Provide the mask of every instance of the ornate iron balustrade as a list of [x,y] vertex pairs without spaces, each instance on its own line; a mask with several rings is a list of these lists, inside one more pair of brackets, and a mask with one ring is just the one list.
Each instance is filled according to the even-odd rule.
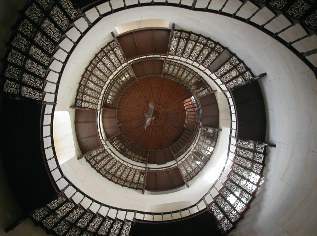
[[[132,160],[137,162],[146,163],[147,159],[147,155],[148,151],[145,150],[137,147],[136,146],[132,141],[128,140],[123,136],[121,135],[120,135],[113,137],[111,140],[111,145],[117,149],[121,154],[124,153],[126,157],[130,158]],[[133,150],[129,150],[132,148],[133,146]]]
[[215,75],[225,84],[227,88],[231,90],[237,88],[246,84],[250,82],[255,79],[251,71],[246,69],[246,67],[244,63],[239,61],[235,56],[233,56],[222,66],[215,72]]
[[122,94],[126,88],[132,81],[136,79],[133,71],[130,65],[126,67],[114,77],[108,85],[105,92],[102,96],[104,105],[107,106],[108,104],[111,106],[117,106],[119,102],[120,98]]
[[[49,145],[47,143],[47,147],[45,148],[46,156],[48,160],[49,167],[56,182],[58,187],[69,197],[73,196],[78,192],[82,199],[88,199],[93,202],[99,204],[108,209],[113,209],[121,214],[128,215],[128,214],[133,215],[132,220],[151,220],[155,221],[168,220],[173,220],[191,215],[203,210],[207,207],[214,202],[214,198],[216,198],[219,193],[217,190],[226,180],[228,174],[228,170],[231,171],[231,164],[230,156],[220,176],[216,182],[206,195],[195,204],[187,208],[181,209],[177,211],[169,212],[158,213],[144,212],[131,210],[121,209],[109,206],[96,201],[75,187],[62,173],[59,167],[58,160],[57,162],[55,151],[52,147],[54,146],[53,144]],[[45,114],[53,113],[53,105],[43,105],[47,107]],[[233,224],[229,224],[227,228],[223,228],[225,231],[231,229]],[[47,138],[52,136],[45,134],[43,134]],[[248,199],[247,205],[252,199],[252,197]],[[236,146],[231,144],[232,147]],[[47,124],[50,121],[46,121]],[[53,143],[53,140],[50,141]],[[72,192],[72,195],[69,193]]]
[[[316,75],[317,71],[316,57],[317,49],[316,44],[310,43],[316,41],[317,21],[317,4],[312,0],[297,0],[295,1],[287,0],[228,0],[224,1],[184,0],[177,1],[173,0],[155,0],[129,1],[125,0],[105,2],[101,0],[98,0],[82,8],[92,15],[92,22],[96,23],[102,17],[115,12],[130,8],[145,6],[169,6],[182,8],[190,10],[213,13],[222,15],[233,18],[248,24],[262,31],[277,40],[290,50],[304,62]],[[308,46],[302,46],[307,43],[311,44]],[[297,31],[301,33],[293,34]]]
[[232,169],[229,174],[228,178],[218,190],[219,194],[215,197],[214,202],[209,205],[209,209],[216,217],[220,228],[225,232],[231,229],[235,225],[237,220],[243,215],[249,206],[249,203],[252,199],[263,182],[263,173],[265,150],[265,143],[248,140],[244,140],[238,139],[236,145],[236,149],[234,153]]
[[218,135],[218,131],[217,129],[209,128],[202,128],[199,138],[192,152],[188,156],[178,163],[178,166],[182,174],[186,181],[187,182],[194,178],[203,168],[211,157],[216,144]]
[[[118,43],[114,40],[107,44],[104,48],[102,48],[90,63],[82,77],[80,84],[77,91],[76,102],[75,100],[76,107],[88,108],[97,110],[101,105],[103,96],[102,93],[103,88],[109,83],[109,77],[126,61]],[[111,84],[111,91],[106,91],[107,97],[107,104],[113,104],[114,95],[117,94],[114,90],[117,84],[125,83],[125,79],[129,80],[133,73],[128,67],[125,71],[121,72],[117,77]]]
[[[144,220],[151,220],[155,221],[159,220],[168,220],[172,215],[172,219],[175,219],[184,217],[189,215],[194,214],[200,210],[202,210],[206,208],[208,204],[205,195],[205,197],[200,200],[197,204],[192,205],[192,206],[185,209],[182,209],[178,211],[171,212],[157,213],[147,213],[135,211],[135,219]],[[232,111],[234,111],[234,104],[229,92],[224,91],[226,94],[228,98],[228,102],[233,109]],[[232,123],[232,127],[231,134],[232,134],[236,135],[235,128],[235,122]],[[215,189],[217,184],[219,184],[220,180],[215,183],[213,187],[208,194],[211,194],[214,190]],[[221,175],[225,175],[226,174],[225,169],[225,167]],[[66,179],[65,177],[59,176],[62,177],[58,180],[62,179]],[[117,209],[117,210],[121,211],[119,210],[126,211],[123,209]],[[207,204],[204,203],[206,202]]]
[[[178,211],[159,213],[147,213],[136,211],[135,212],[135,220],[150,220],[157,221],[166,220],[170,219],[171,216],[175,221],[175,219],[185,217],[196,213],[200,211],[200,210],[204,210],[208,203],[207,195],[205,195],[202,199],[195,204],[190,207],[182,209]],[[219,180],[216,182],[208,193],[208,194],[212,194],[216,188],[216,186],[220,181],[220,177]],[[56,175],[59,176],[58,182],[62,182],[67,179],[65,177],[61,175]],[[228,100],[229,104],[234,107],[233,99],[229,97]],[[225,175],[226,173],[226,168],[224,168],[221,174],[221,175]],[[232,126],[234,129],[231,130],[231,134],[235,133],[237,132],[233,132],[235,128],[234,127],[236,126]],[[227,93],[230,97],[230,92],[224,92]],[[125,211],[124,209],[120,209],[121,210]],[[113,207],[107,206],[108,207],[112,208]],[[120,210],[116,208],[115,208],[113,208],[118,210]],[[135,211],[130,211],[133,212]]]
[[178,83],[182,84],[186,87],[194,94],[195,94],[196,90],[195,84],[198,83],[202,83],[203,85],[204,86],[210,90],[211,90],[210,86],[205,82],[199,74],[187,67],[179,63],[174,62],[167,59],[164,63],[163,68],[163,76],[165,76],[177,82]]
[[57,199],[49,203],[45,206],[34,211],[31,216],[35,222],[45,228],[49,232],[58,235],[72,236],[81,235],[96,235],[100,236],[105,235],[114,235],[128,236],[132,225],[132,222],[128,220],[122,220],[108,216],[107,213],[101,210],[101,206],[96,208],[92,203],[85,208],[71,199],[67,198],[64,194],[60,194]]
[[[43,127],[43,136],[45,136],[46,142],[45,140],[46,145],[43,147],[48,161],[48,167],[52,174],[52,176],[61,192],[65,194],[69,198],[73,198],[76,203],[77,202],[81,203],[87,201],[91,201],[91,204],[97,204],[109,210],[113,209],[117,214],[124,215],[130,215],[129,219],[142,220],[151,220],[156,221],[176,219],[188,216],[196,213],[200,211],[205,209],[207,205],[203,204],[206,202],[205,197],[200,200],[195,204],[191,206],[177,211],[157,213],[137,211],[133,210],[122,209],[106,205],[99,202],[90,197],[85,193],[80,190],[68,180],[66,176],[64,176],[59,166],[55,152],[52,136],[52,119],[49,119],[49,114],[53,115],[55,105],[44,105],[43,112],[47,118],[44,118],[43,122],[47,125]],[[47,133],[48,132],[47,127],[51,128],[51,134]],[[75,200],[75,195],[77,200],[79,195],[82,201]],[[212,189],[216,187],[214,185]]]
[[[97,1],[89,6],[90,10],[84,15],[79,15],[80,11],[76,10],[68,0],[58,2],[50,1],[35,1],[30,4],[22,11],[21,20],[14,28],[15,30],[9,42],[10,48],[7,55],[7,60],[4,65],[3,76],[3,91],[15,97],[25,97],[40,101],[43,97],[44,86],[48,86],[54,95],[57,85],[56,76],[53,72],[50,80],[45,80],[48,61],[53,54],[56,56],[53,62],[57,70],[63,64],[66,56],[70,49],[65,46],[57,48],[57,43],[64,40],[64,44],[73,43],[79,38],[67,35],[78,34],[80,38],[88,26],[94,24],[104,16],[127,8],[148,5],[160,5],[175,6],[193,10],[204,11],[225,15],[247,23],[263,31],[279,41],[292,51],[316,73],[316,66],[314,62],[316,55],[316,47],[312,46],[305,49],[301,45],[310,40],[314,40],[316,33],[316,3],[309,0],[290,1],[286,0],[270,0],[236,1],[230,0],[214,5],[212,1],[187,1],[175,3],[171,1],[143,1],[136,4],[125,2],[115,4],[108,2],[97,6],[101,1]],[[287,26],[282,27],[278,30],[268,27],[274,23],[287,19]],[[302,28],[302,34],[294,38],[291,34],[297,27]],[[53,95],[47,95],[51,101]],[[254,8],[248,10],[249,5]],[[74,25],[73,22],[79,18]],[[67,32],[66,26],[70,30]]]
[[126,163],[121,162],[113,158],[111,154],[107,152],[107,150],[102,147],[83,155],[87,161],[95,170],[106,178],[113,182],[126,187],[143,190],[145,183],[145,176],[146,168],[141,169],[133,166],[130,166]]
[[[213,72],[214,72],[215,76],[219,78],[226,87],[230,90],[237,88],[246,84],[255,79],[252,73],[243,62],[238,59],[233,53],[226,49],[221,45],[219,43],[215,42],[209,38],[190,32],[175,30],[173,30],[172,34],[171,45],[169,55],[176,56],[182,58],[184,58],[199,64]],[[214,64],[219,64],[219,59],[223,63],[215,67]]]
[[46,80],[47,72],[49,67],[53,70],[62,66],[63,61],[59,60],[54,61],[51,59],[53,55],[65,56],[68,52],[63,48],[57,46],[60,42],[69,40],[65,35],[66,31],[72,26],[72,22],[78,17],[79,13],[73,6],[71,2],[67,0],[63,0],[58,2],[50,1],[33,1],[28,4],[22,12],[19,20],[14,29],[12,36],[8,44],[9,46],[2,72],[2,87],[4,92],[16,98],[25,98],[38,101],[42,101],[44,96],[43,91],[46,86],[51,86],[50,93],[54,94],[56,91],[56,83]]
[[208,68],[213,61],[223,52],[224,48],[220,45],[209,38],[190,32],[183,31],[177,30],[173,30],[172,34],[171,43],[169,54],[189,59],[196,62],[204,67]]

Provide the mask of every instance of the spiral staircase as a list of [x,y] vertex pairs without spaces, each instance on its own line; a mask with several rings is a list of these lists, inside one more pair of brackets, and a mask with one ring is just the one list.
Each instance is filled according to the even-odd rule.
[[[175,24],[163,29],[154,27],[132,30],[118,35],[112,32],[111,36],[93,56],[78,80],[78,87],[73,100],[74,128],[81,153],[77,158],[88,163],[97,175],[127,191],[135,191],[146,199],[152,191],[164,195],[171,190],[177,192],[194,188],[217,155],[222,137],[227,136],[224,161],[215,180],[196,202],[177,209],[150,211],[133,207],[119,207],[96,198],[82,186],[78,186],[63,169],[55,150],[54,139],[54,115],[61,103],[60,90],[63,86],[71,58],[94,29],[118,13],[145,7],[170,7],[223,15],[247,23],[279,41],[316,74],[316,46],[305,50],[300,48],[302,43],[315,37],[316,25],[316,3],[309,1],[233,1],[96,1],[88,4],[84,1],[72,2],[67,0],[57,1],[36,0],[27,3],[13,29],[2,71],[3,111],[4,136],[2,140],[4,157],[3,161],[10,183],[23,212],[48,233],[58,235],[193,235],[199,231],[201,235],[234,233],[239,221],[244,218],[257,194],[265,183],[264,174],[265,158],[269,147],[274,147],[267,138],[267,117],[261,81],[267,79],[265,71],[255,74],[239,56],[219,42],[192,29],[184,29]],[[148,101],[154,96],[153,90],[164,95],[164,84],[170,84],[164,100],[173,105],[171,110],[159,110],[156,101],[154,107],[154,122],[150,123],[149,130],[143,129],[144,120],[137,116],[138,124],[129,119],[139,112],[126,112],[136,104],[129,103],[129,99],[144,95],[146,101],[141,116],[146,112]],[[151,132],[156,125],[155,121],[181,128],[177,136],[170,135],[172,142],[156,147],[151,140]],[[159,134],[163,135],[163,126],[155,132],[155,140],[160,140]],[[226,111],[229,118],[228,127],[221,119]],[[146,86],[137,94],[130,89],[134,87]],[[302,35],[291,33],[299,27],[303,31]],[[173,101],[181,101],[181,106],[176,106]],[[169,134],[164,134],[164,141],[169,139]],[[173,88],[176,95],[172,96]]]

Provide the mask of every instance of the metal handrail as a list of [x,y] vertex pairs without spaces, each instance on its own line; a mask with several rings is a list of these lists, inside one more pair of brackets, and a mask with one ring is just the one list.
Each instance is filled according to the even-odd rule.
[[[65,179],[68,183],[68,185],[72,186],[76,191],[81,193],[82,195],[99,204],[106,207],[119,211],[138,213],[145,215],[151,215],[149,216],[156,215],[162,216],[165,215],[169,215],[174,213],[178,213],[186,210],[192,208],[198,207],[199,204],[204,201],[204,196],[205,198],[206,194],[195,204],[192,205],[188,207],[173,211],[155,213],[151,212],[138,211],[134,210],[130,210],[114,207],[97,201],[89,196],[81,190],[76,187],[63,173],[58,162],[57,157],[55,150],[54,148],[53,151],[54,157],[58,167],[57,167],[61,174],[62,174],[60,178],[58,180],[54,180],[57,182],[61,179]],[[225,164],[219,176],[221,176],[225,169],[226,165],[227,164]],[[51,137],[52,147],[54,147],[54,141],[52,135]],[[56,105],[51,105],[53,106],[52,115],[54,114],[55,108]],[[230,137],[233,137],[232,136],[232,124],[231,122]],[[214,183],[208,192],[213,188],[214,188],[216,183]],[[230,151],[228,148],[227,156],[229,156]],[[231,144],[231,138],[230,138],[229,144],[229,148]],[[231,108],[230,110],[229,108],[230,114],[232,116]],[[226,97],[229,105],[229,99]],[[224,92],[224,91],[221,87],[220,89]],[[46,106],[45,104],[42,106]],[[44,111],[45,107],[43,107]],[[220,180],[219,177],[218,180]]]
[[[81,193],[84,196],[101,205],[118,211],[122,211],[134,213],[135,216],[138,213],[143,214],[145,220],[145,216],[153,216],[153,222],[154,220],[154,216],[159,215],[157,216],[162,216],[162,221],[163,219],[163,215],[169,215],[175,213],[179,213],[187,210],[191,208],[197,208],[199,212],[200,210],[198,207],[199,204],[204,201],[204,196],[196,203],[188,207],[173,211],[155,213],[123,209],[115,207],[110,206],[99,202],[90,197],[70,182],[64,174],[62,174],[60,178],[55,182],[57,182],[62,179],[66,180],[68,183],[67,187],[68,186],[72,186],[76,191]],[[235,146],[232,143],[232,138],[236,138],[237,134],[237,127],[233,127],[233,123],[231,123],[230,136],[229,143],[228,147]],[[57,169],[62,173],[62,171],[58,163],[54,147],[54,142],[52,138],[52,148],[54,155],[53,159],[54,158],[58,165]],[[223,174],[227,164],[229,155],[230,153],[230,148],[228,148],[226,164],[224,166],[218,179],[220,182],[220,177]],[[232,98],[232,105],[230,105],[230,102],[228,97],[226,95],[226,98],[230,108],[233,107],[233,110],[236,110],[234,102]],[[226,91],[220,87],[219,87],[225,94],[228,93],[231,97],[232,95],[230,91]],[[231,117],[237,113],[232,113],[232,112],[231,108],[229,110]],[[215,187],[216,183],[214,183],[208,192],[210,192],[211,189]],[[45,108],[46,104],[43,104],[43,108]],[[238,116],[236,119],[235,123],[237,123]],[[52,106],[54,107],[53,112],[55,109],[55,105]],[[80,38],[84,35],[84,31],[83,33]],[[96,21],[92,23],[95,25]],[[56,95],[54,101],[56,102]],[[68,59],[70,54],[69,54],[67,58]],[[58,83],[57,87],[57,89],[59,85]],[[233,130],[234,132],[235,130],[234,135],[233,134]],[[74,48],[72,48],[71,53],[73,49]],[[191,66],[195,66],[194,64]],[[205,210],[206,208],[202,209]],[[66,62],[64,65],[65,66]]]
[[[115,8],[110,4],[111,11],[100,15],[92,24],[96,23],[103,17],[113,13],[132,8],[135,8],[145,6],[167,6],[186,9],[194,11],[205,12],[221,15],[235,19],[250,25],[267,34],[278,41],[284,46],[294,53],[301,60],[314,72],[317,78],[317,66],[310,62],[306,57],[307,52],[301,52],[294,47],[293,44],[298,42],[313,35],[316,35],[317,29],[316,25],[314,29],[310,28],[307,24],[303,23],[305,19],[297,19],[291,16],[287,11],[291,5],[289,5],[287,9],[281,9],[275,8],[268,3],[271,1],[265,1],[265,2],[254,0],[246,0],[248,1],[239,0],[241,4],[238,8],[234,13],[230,13],[223,11],[225,7],[229,1],[223,1],[223,6],[219,10],[215,10],[211,8],[212,4],[211,0],[206,7],[200,8],[196,6],[198,1],[193,1],[192,5],[183,4],[181,0],[177,3],[170,2],[167,0],[164,2],[155,2],[155,0],[150,1],[141,3],[139,0],[137,4],[128,5],[125,0],[123,0],[124,3],[124,7]],[[283,16],[291,22],[291,27],[299,24],[303,27],[307,34],[306,35],[295,40],[288,42],[278,35],[290,28],[290,26],[286,26],[278,32],[271,31],[265,27],[266,25],[281,15]],[[274,15],[272,18],[267,19],[267,21],[260,25],[252,21],[252,18],[256,17],[258,12],[265,7],[270,10]],[[258,10],[250,16],[245,18],[237,14],[248,2],[258,7]],[[92,3],[81,8],[83,12],[92,9],[105,2],[104,0],[97,0]],[[312,14],[317,8],[317,4],[310,0],[311,8],[307,11]],[[315,52],[317,48],[309,51],[310,52]]]
[[[67,184],[71,186],[74,188],[84,196],[97,203],[103,206],[119,211],[132,212],[136,214],[138,213],[143,214],[145,219],[145,215],[150,216],[157,215],[162,216],[162,221],[164,215],[170,215],[176,213],[182,212],[192,208],[197,208],[200,212],[201,208],[200,210],[198,207],[199,204],[204,201],[204,196],[195,204],[192,205],[188,207],[173,211],[163,212],[156,213],[132,210],[123,209],[107,205],[97,201],[90,197],[81,190],[79,189],[68,180],[67,177],[62,174],[62,171],[59,165],[58,166],[59,171],[62,175],[61,176],[56,182],[60,180],[60,179],[64,179],[69,183]],[[57,157],[54,149],[54,157],[58,164],[58,162]],[[219,87],[223,93],[228,92],[223,89],[219,86]],[[231,125],[230,136],[232,136],[232,123]],[[198,70],[199,68],[195,65],[193,61],[192,66],[196,67]],[[229,105],[230,105],[229,98],[226,96]],[[221,176],[224,171],[225,167],[224,167],[220,175]],[[210,189],[214,187],[216,183],[214,183]],[[232,117],[232,113],[230,108],[229,111]],[[231,143],[231,139],[229,145],[230,148]],[[231,94],[230,90],[228,94]],[[53,111],[55,110],[55,105],[52,106],[54,106],[54,110]],[[55,96],[55,100],[56,102],[56,98]],[[203,73],[207,74],[206,72]],[[53,139],[52,142],[53,144]],[[229,149],[228,152],[229,154]]]

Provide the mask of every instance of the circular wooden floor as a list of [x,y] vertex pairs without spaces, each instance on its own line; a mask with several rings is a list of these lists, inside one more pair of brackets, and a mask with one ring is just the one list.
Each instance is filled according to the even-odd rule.
[[[120,125],[121,133],[135,145],[143,149],[150,150],[158,150],[166,148],[175,142],[181,135],[184,129],[185,120],[186,116],[183,101],[191,96],[191,93],[182,85],[172,80],[159,77],[148,78],[140,79],[127,88],[120,99],[118,111],[118,121]],[[146,119],[148,124],[146,126]]]

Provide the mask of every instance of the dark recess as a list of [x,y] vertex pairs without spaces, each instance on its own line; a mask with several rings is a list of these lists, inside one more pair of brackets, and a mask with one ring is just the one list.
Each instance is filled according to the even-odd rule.
[[42,142],[40,132],[41,105],[27,100],[16,100],[3,98],[3,102],[1,116],[2,132],[1,130],[2,158],[5,171],[14,194],[21,207],[25,212],[29,212],[43,205],[52,200],[56,197],[56,192],[47,172],[43,157],[41,144]]
[[174,222],[162,223],[137,223],[132,227],[130,232],[130,236],[218,236],[222,235],[220,231],[217,226],[216,220],[213,215],[212,215],[207,211],[203,213],[194,217],[191,217],[187,219]]
[[165,191],[173,189],[179,187],[183,186],[185,184],[183,180],[180,172],[178,168],[174,167],[169,169],[158,171],[149,171],[147,172],[146,185],[145,189],[151,191]]
[[251,139],[261,141],[265,141],[266,127],[266,121],[264,101],[260,87],[257,81],[251,83],[239,88],[233,90],[233,98],[235,102],[237,110],[238,118],[238,137],[244,139]]

